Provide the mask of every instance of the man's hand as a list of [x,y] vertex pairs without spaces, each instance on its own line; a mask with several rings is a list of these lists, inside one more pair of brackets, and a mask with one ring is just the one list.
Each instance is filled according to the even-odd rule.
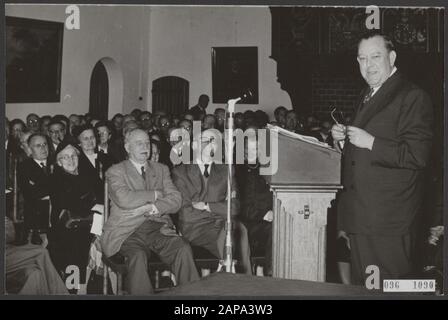
[[349,139],[350,142],[357,147],[372,150],[373,145],[375,137],[370,134],[366,131],[362,129],[355,127],[351,126],[347,126],[347,135]]
[[346,136],[346,126],[339,124],[335,124],[332,126],[331,133],[334,141],[341,141],[345,140]]
[[158,190],[153,191],[155,192],[155,201],[158,199],[163,198],[163,192]]
[[346,240],[347,247],[351,250],[350,241],[350,240],[346,232],[344,231],[338,231],[337,239],[342,238]]
[[198,210],[203,210],[210,211],[209,206],[204,203],[206,202],[192,202],[193,209],[194,208]]
[[265,215],[263,218],[263,220],[264,220],[268,222],[272,222],[273,220],[273,211],[271,210],[269,210]]
[[157,215],[159,214],[159,210],[157,208],[154,204],[149,204],[149,208],[148,209],[144,214],[145,217],[148,217],[153,215]]
[[437,226],[435,227],[430,228],[430,235],[428,239],[428,243],[436,246],[439,239],[444,233],[444,226]]

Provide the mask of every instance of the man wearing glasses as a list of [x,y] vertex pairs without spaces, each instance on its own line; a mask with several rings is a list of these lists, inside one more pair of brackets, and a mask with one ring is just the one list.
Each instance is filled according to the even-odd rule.
[[39,133],[40,131],[40,117],[33,113],[31,114],[29,114],[26,119],[27,123],[27,129],[33,133]]
[[370,34],[361,39],[358,46],[358,61],[361,74],[367,85],[361,97],[352,125],[335,124],[332,128],[332,134],[335,144],[343,142],[343,181],[344,189],[341,193],[338,206],[338,228],[346,233],[351,250],[352,280],[353,284],[363,284],[367,276],[366,268],[371,265],[379,267],[381,279],[400,279],[411,275],[411,242],[413,234],[411,228],[415,217],[421,206],[423,186],[422,173],[428,162],[432,141],[433,112],[429,96],[420,88],[406,80],[394,65],[397,56],[392,42],[385,36],[378,34]]
[[[182,195],[182,205],[179,216],[179,228],[183,235],[192,245],[205,248],[215,256],[223,260],[224,255],[225,234],[225,226],[227,214],[227,196],[232,197],[231,213],[234,219],[239,213],[239,200],[237,196],[235,176],[233,177],[231,195],[227,195],[227,187],[228,169],[226,164],[222,164],[218,149],[222,140],[219,131],[211,128],[195,136],[192,143],[194,164],[182,164],[174,168],[172,172],[173,180]],[[238,237],[234,243],[237,250],[239,262],[238,266],[243,273],[251,274],[250,253],[247,230],[241,222],[234,220],[234,235]]]
[[60,142],[61,143],[65,138],[65,126],[62,122],[56,121],[52,121],[49,123],[48,130],[48,134],[50,138],[49,149],[50,158],[52,163],[54,162],[55,153]]
[[23,193],[24,201],[24,207],[25,227],[27,231],[31,231],[31,242],[34,244],[42,244],[42,241],[46,241],[46,235],[49,224],[49,213],[50,173],[49,164],[47,160],[49,152],[46,137],[40,134],[32,134],[28,140],[28,144],[31,151],[31,157],[23,161],[18,168],[18,181],[20,189]]

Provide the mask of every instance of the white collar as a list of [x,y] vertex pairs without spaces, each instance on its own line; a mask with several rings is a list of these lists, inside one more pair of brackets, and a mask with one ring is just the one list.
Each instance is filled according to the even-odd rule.
[[97,158],[97,153],[94,153],[90,155],[85,153],[84,151],[84,153],[93,166],[94,167],[96,167],[96,161],[95,161]]
[[47,160],[37,160],[33,158],[33,159],[39,166],[40,167],[41,167],[41,163],[44,163],[45,166],[47,166]]
[[104,147],[98,146],[98,150],[100,150],[107,154],[108,147],[102,148]]
[[[388,78],[390,78],[397,70],[398,69],[394,66]],[[381,86],[375,87],[373,89],[372,96],[379,90],[382,85]]]
[[139,173],[140,174],[142,174],[142,172],[141,168],[144,167],[146,168],[147,166],[147,162],[144,163],[146,164],[140,164],[130,159],[129,160],[133,165]]
[[200,170],[203,175],[205,171],[205,166],[206,164],[210,166],[208,166],[208,172],[210,176],[210,172],[211,166],[213,163],[213,161],[212,161],[208,163],[201,162],[203,161],[199,159],[197,159],[196,162],[199,167]]

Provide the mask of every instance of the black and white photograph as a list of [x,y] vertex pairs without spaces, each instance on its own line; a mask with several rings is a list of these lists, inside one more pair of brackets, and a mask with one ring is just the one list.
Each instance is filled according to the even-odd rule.
[[[401,6],[264,5],[60,4],[5,4],[5,209],[5,294],[9,296],[93,297],[110,298],[119,296],[171,299],[190,297],[240,299],[291,297],[373,298],[384,297],[441,297],[446,292],[444,262],[444,118],[444,87],[445,7]],[[269,302],[258,303],[232,310],[233,314],[272,313]],[[173,314],[192,314],[183,306]]]

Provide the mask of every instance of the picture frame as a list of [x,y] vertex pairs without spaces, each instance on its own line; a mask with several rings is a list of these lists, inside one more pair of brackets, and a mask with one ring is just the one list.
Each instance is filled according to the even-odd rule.
[[33,103],[60,102],[63,35],[64,24],[61,22],[56,22],[24,18],[6,16],[5,22],[6,28],[6,103]]
[[212,99],[213,103],[227,103],[228,100],[240,97],[245,93],[250,91],[252,95],[246,99],[241,100],[239,103],[246,104],[258,104],[259,99],[258,80],[258,47],[212,47]]

